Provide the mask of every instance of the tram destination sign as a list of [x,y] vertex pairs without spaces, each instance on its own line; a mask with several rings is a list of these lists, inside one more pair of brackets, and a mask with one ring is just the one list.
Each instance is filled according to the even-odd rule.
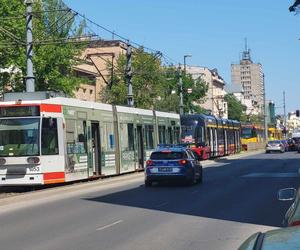
[[12,106],[10,107],[0,107],[0,117],[20,117],[35,116],[39,116],[40,114],[40,107],[38,106]]

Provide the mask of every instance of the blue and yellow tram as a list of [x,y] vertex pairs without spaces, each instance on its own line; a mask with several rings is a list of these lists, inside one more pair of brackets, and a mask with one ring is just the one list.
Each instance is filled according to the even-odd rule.
[[181,116],[181,125],[182,131],[181,138],[181,142],[184,143],[190,144],[194,151],[203,159],[207,159],[211,157],[215,157],[227,155],[239,152],[241,149],[241,140],[240,136],[241,132],[241,126],[239,122],[233,120],[221,119],[211,116],[200,114],[194,115],[185,115]]

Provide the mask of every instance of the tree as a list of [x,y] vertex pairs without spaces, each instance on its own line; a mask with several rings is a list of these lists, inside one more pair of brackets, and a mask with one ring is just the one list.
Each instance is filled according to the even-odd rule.
[[228,105],[228,118],[231,119],[241,121],[245,120],[245,116],[246,106],[242,105],[240,101],[232,94],[227,94],[224,98]]
[[[134,101],[135,107],[141,108],[154,109],[162,111],[175,112],[179,113],[179,100],[178,77],[178,73],[176,67],[162,67],[161,61],[156,54],[150,54],[145,52],[142,47],[134,50],[132,58],[133,77],[132,78]],[[125,77],[126,59],[125,55],[121,55],[118,59],[114,77],[113,77],[111,86],[107,85],[101,95],[102,101],[113,104],[123,105],[127,105],[127,85]],[[201,101],[201,98],[204,97],[207,90],[207,86],[201,79],[194,81],[190,75],[183,75],[183,88],[184,108],[185,112],[197,112],[202,111],[198,105]],[[188,89],[192,89],[192,93],[188,94]],[[106,66],[110,68],[111,64]]]
[[295,0],[294,4],[293,5],[289,7],[289,11],[291,12],[295,12],[297,8],[300,4],[300,0]]
[[[72,73],[72,68],[76,63],[76,57],[84,47],[66,42],[73,32],[76,36],[82,31],[81,26],[75,24],[74,14],[70,11],[50,11],[48,10],[68,9],[62,0],[42,0],[34,2],[33,9],[34,14],[33,21],[34,47],[33,51],[34,55],[33,59],[35,75],[36,87],[37,91],[49,90],[62,91],[68,94],[72,95],[73,90],[79,85],[80,79],[75,77]],[[0,8],[0,17],[19,17],[15,19],[8,19],[1,23],[1,27],[8,31],[6,32],[0,32],[0,38],[6,42],[0,45],[0,69],[12,67],[20,69],[21,74],[19,74],[18,79],[12,88],[5,90],[16,91],[23,91],[26,87],[23,79],[26,75],[25,31],[25,6],[22,1],[16,0],[2,0]],[[1,86],[6,86],[10,84],[9,78],[2,76],[0,79]],[[9,36],[10,32],[14,37]]]
[[[145,52],[142,48],[138,48],[133,51],[132,59],[132,63],[133,73],[132,81],[134,100],[134,105],[137,107],[150,109],[154,107],[154,103],[156,102],[160,92],[161,86],[160,84],[163,80],[163,73],[160,65],[161,63],[159,58],[154,54],[150,54]],[[127,105],[127,84],[125,76],[126,60],[126,55],[121,55],[118,59],[116,65],[117,65],[115,69],[113,79],[110,78],[111,86],[106,86],[104,90],[101,95],[101,100],[108,103],[122,105]],[[106,66],[110,68],[111,64]]]

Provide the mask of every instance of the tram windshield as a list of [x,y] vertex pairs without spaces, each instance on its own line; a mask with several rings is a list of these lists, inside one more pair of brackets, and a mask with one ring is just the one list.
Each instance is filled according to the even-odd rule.
[[199,125],[198,127],[198,122],[197,120],[187,119],[182,119],[181,122],[181,128],[182,142],[187,143],[198,143],[203,141],[203,127],[202,129]]
[[241,136],[241,137],[246,139],[254,137],[256,137],[256,132],[254,128],[248,128],[244,127],[243,129],[242,127]]
[[40,118],[12,118],[10,119],[0,119],[0,156],[4,157],[23,156],[32,156],[39,155],[39,130]]

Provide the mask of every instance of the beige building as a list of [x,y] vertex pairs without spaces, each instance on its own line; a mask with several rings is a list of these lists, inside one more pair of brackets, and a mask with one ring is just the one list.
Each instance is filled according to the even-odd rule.
[[225,82],[221,76],[218,73],[217,69],[210,69],[206,67],[196,66],[186,66],[187,73],[190,73],[193,77],[195,79],[201,78],[203,80],[208,84],[208,91],[206,96],[205,101],[201,106],[202,107],[210,112],[211,114],[221,118],[228,118],[228,114],[227,103],[224,99],[226,92],[224,88],[225,86]]
[[232,84],[238,84],[242,86],[244,91],[244,97],[246,101],[252,103],[254,109],[262,110],[263,107],[264,91],[263,87],[264,83],[264,76],[261,63],[253,63],[250,56],[250,52],[247,48],[243,53],[242,59],[241,59],[239,64],[231,64],[231,74]]
[[294,112],[292,112],[288,114],[287,125],[287,129],[289,134],[290,134],[300,131],[300,118],[296,116],[296,113]]
[[116,61],[121,54],[126,54],[127,44],[121,41],[117,40],[108,41],[100,40],[92,41],[89,45],[84,51],[80,57],[82,64],[77,65],[73,68],[75,75],[82,77],[86,79],[74,93],[77,99],[92,101],[100,101],[100,93],[105,86],[111,84],[111,79],[113,78],[116,65]]

